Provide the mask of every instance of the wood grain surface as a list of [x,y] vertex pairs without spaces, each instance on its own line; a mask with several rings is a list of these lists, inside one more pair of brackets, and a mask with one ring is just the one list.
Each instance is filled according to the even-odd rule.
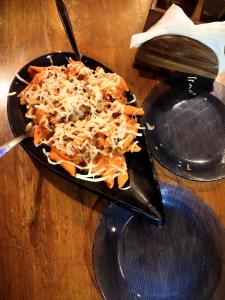
[[165,34],[155,38],[142,44],[139,48],[135,57],[135,65],[148,70],[155,66],[161,68],[174,71],[195,74],[210,78],[215,79],[218,72],[218,60],[216,54],[210,48],[195,40],[187,37],[176,35],[169,34]]
[[[65,299],[98,300],[102,299],[95,282],[93,270],[91,253],[94,234],[97,225],[107,204],[104,200],[97,199],[95,195],[81,189],[52,173],[34,162],[22,148],[18,146],[0,160],[0,299],[9,300]],[[152,0],[73,0],[65,0],[77,40],[80,52],[101,62],[123,76],[141,104],[147,94],[156,83],[156,81],[140,77],[137,71],[132,67],[135,51],[129,49],[130,38],[132,34],[142,31]],[[1,0],[0,5],[0,115],[0,145],[13,138],[8,122],[6,108],[9,85],[15,74],[22,66],[34,58],[43,54],[54,51],[67,51],[71,50],[58,16],[54,0],[35,0],[31,1],[19,0]],[[155,163],[159,181],[170,182],[187,187],[197,194],[214,209],[221,221],[225,225],[225,181],[221,180],[217,182],[207,183],[198,183],[183,179],[172,174]]]

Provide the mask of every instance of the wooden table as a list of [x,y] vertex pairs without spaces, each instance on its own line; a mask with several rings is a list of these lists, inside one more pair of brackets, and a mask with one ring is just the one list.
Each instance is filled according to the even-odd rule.
[[[46,299],[76,299],[89,300],[102,299],[95,282],[92,263],[92,244],[96,227],[107,204],[104,200],[100,200],[94,195],[53,174],[33,161],[20,145],[0,160],[0,299]],[[129,49],[130,38],[132,34],[142,31],[152,0],[75,0],[65,0],[71,19],[81,53],[91,57],[103,63],[124,77],[141,104],[149,91],[157,81],[139,77],[137,70],[132,68],[135,51]],[[58,16],[54,1],[48,1],[2,0],[0,4],[0,24],[1,28],[0,41],[0,116],[0,145],[13,138],[8,122],[6,113],[7,95],[10,83],[17,71],[26,63],[36,57],[49,52],[71,50]],[[225,224],[225,181],[206,183],[193,182],[176,176],[164,169],[157,162],[155,164],[159,181],[169,182],[186,187],[192,190],[214,209],[221,221]]]

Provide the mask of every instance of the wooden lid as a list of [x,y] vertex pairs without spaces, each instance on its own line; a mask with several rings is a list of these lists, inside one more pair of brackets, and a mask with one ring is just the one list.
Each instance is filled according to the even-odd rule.
[[218,60],[216,54],[207,46],[196,40],[186,37],[178,35],[167,34],[159,36],[144,43],[138,48],[135,58],[134,66],[142,69],[151,71],[157,67],[162,70],[168,70],[181,72],[199,75],[215,79],[218,73]]

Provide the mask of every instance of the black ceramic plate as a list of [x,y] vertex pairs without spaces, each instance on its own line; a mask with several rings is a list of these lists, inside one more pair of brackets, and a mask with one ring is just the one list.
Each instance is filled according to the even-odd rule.
[[[107,187],[105,183],[93,183],[77,179],[71,176],[60,167],[49,164],[43,152],[41,147],[36,148],[33,143],[32,139],[28,139],[22,142],[22,145],[27,152],[40,163],[59,175],[85,188],[90,190],[107,199],[118,203],[134,211],[143,213],[151,221],[159,225],[163,222],[163,204],[162,206],[160,191],[157,183],[154,177],[154,173],[151,167],[151,161],[147,152],[144,139],[140,140],[143,150],[139,153],[127,156],[128,169],[130,181],[128,184],[132,186],[129,190],[123,191],[115,187],[111,190]],[[26,125],[29,121],[25,117],[25,108],[19,104],[17,96],[8,96],[8,117],[11,128],[15,136],[17,136],[23,133]],[[57,52],[44,55],[35,59],[22,68],[18,73],[20,76],[28,81],[30,81],[29,75],[27,71],[29,65],[46,66],[50,65],[49,55],[50,55],[54,65],[64,65],[68,63],[67,58],[69,57],[73,57],[73,53],[59,53]],[[25,88],[25,84],[15,77],[11,85],[9,92],[15,92],[18,94],[21,90]],[[98,62],[90,58],[83,56],[82,61],[91,68],[94,69],[98,66],[102,66],[105,70],[110,72],[110,70]],[[128,99],[132,99],[132,95],[130,91],[128,94]]]
[[165,184],[161,184],[161,191],[165,208],[165,227],[160,229],[155,227],[143,220],[135,217],[127,211],[113,204],[107,209],[96,231],[93,250],[93,260],[96,279],[104,299],[109,300],[201,300],[211,299],[224,300],[225,284],[224,256],[225,244],[224,230],[211,209],[192,193],[185,189]]
[[195,76],[182,76],[184,77],[171,78],[170,82],[160,84],[151,92],[145,100],[144,106],[145,114],[143,121],[147,125],[150,130],[146,130],[146,137],[150,152],[157,161],[165,167],[176,174],[189,179],[203,181],[209,181],[219,179],[225,177],[225,95],[225,87],[218,83]]

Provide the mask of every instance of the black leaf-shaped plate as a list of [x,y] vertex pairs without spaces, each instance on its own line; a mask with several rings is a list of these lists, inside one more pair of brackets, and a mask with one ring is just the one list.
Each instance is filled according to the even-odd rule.
[[[55,166],[48,163],[43,151],[43,147],[35,147],[32,139],[27,139],[21,143],[24,149],[34,158],[40,163],[52,171],[82,187],[87,189],[110,201],[115,202],[137,213],[141,213],[143,215],[149,220],[159,226],[163,225],[163,205],[161,200],[161,196],[157,181],[156,181],[152,167],[150,156],[149,156],[144,139],[140,139],[140,143],[142,148],[141,152],[126,156],[129,175],[129,181],[128,185],[131,185],[131,188],[127,190],[121,190],[116,187],[109,189],[105,183],[94,183],[85,181],[72,177],[59,166]],[[8,97],[8,105],[7,107],[9,123],[15,136],[18,136],[23,133],[26,125],[30,121],[25,118],[25,107],[21,106],[16,95]],[[67,52],[57,52],[44,55],[33,60],[23,67],[18,73],[23,78],[28,81],[31,81],[27,71],[29,65],[44,66],[50,66],[50,59],[52,60],[54,65],[60,66],[68,63],[68,57],[73,57],[73,53]],[[15,77],[10,87],[9,93],[16,92],[17,95],[26,85]],[[100,63],[83,55],[82,60],[86,65],[92,69],[94,69],[98,66],[104,67],[105,71],[112,72]],[[133,97],[131,92],[128,92],[127,96],[130,101]]]
[[188,190],[180,187],[167,184],[160,185],[165,211],[165,226],[159,229],[144,220],[135,217],[127,211],[113,204],[107,209],[95,233],[93,252],[93,261],[96,280],[105,300],[223,300],[225,293],[225,237],[224,228],[213,211],[194,194]]

